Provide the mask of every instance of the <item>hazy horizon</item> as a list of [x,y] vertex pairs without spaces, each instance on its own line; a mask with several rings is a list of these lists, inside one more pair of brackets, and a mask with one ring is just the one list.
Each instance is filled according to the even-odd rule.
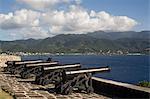
[[[18,38],[20,39],[10,40],[1,40],[0,38],[0,41],[10,41],[23,40],[27,40],[31,39],[35,40],[39,40],[42,39],[40,40],[48,38],[52,38],[56,36],[61,35],[61,34],[58,34],[56,35],[43,38],[20,38],[22,39]],[[140,30],[142,31],[132,31],[135,32],[141,32],[146,31],[147,32],[148,31],[150,34],[150,30]],[[104,31],[103,32],[108,33],[111,32],[109,33],[114,32],[116,31],[105,31]],[[119,33],[123,32],[125,33],[126,32],[133,32],[131,31],[122,31]],[[87,33],[83,33],[83,34],[94,33],[92,32],[85,32]],[[72,33],[67,33],[69,34],[62,34],[64,35],[70,35]],[[99,30],[100,32],[102,31],[100,30]],[[96,32],[98,31],[93,31]],[[117,32],[118,34],[118,31],[115,32]],[[76,35],[76,34],[75,33],[75,35]],[[79,35],[80,35],[80,34],[79,33]],[[149,34],[149,36],[150,36],[150,35]]]

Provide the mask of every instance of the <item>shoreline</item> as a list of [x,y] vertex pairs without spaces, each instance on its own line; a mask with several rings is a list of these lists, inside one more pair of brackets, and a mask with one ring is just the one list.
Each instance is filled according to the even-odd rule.
[[79,56],[84,55],[82,56],[87,55],[88,57],[88,55],[103,56],[149,56],[150,54],[136,53],[128,53],[124,54],[110,53],[32,53],[24,52],[26,53],[22,52],[15,52],[17,53],[12,53],[8,54],[4,53],[0,54],[1,55],[10,55],[23,56],[38,55],[43,55],[41,56],[45,55],[60,56],[65,56],[63,55],[67,56],[68,55],[69,56],[74,55],[75,56]]
[[64,55],[60,54],[32,54],[28,55],[17,55],[20,56],[38,56],[36,55],[43,56],[50,56],[48,55],[53,56],[150,56],[150,54],[141,54],[137,55],[131,54],[117,55],[109,55],[95,54],[62,54]]

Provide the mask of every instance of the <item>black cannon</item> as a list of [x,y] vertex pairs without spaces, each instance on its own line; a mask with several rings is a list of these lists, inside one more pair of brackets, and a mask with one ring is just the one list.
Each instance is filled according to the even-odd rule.
[[43,62],[43,60],[29,60],[27,61],[8,61],[4,64],[7,64],[7,68],[6,66],[4,69],[5,72],[9,72],[13,74],[14,74],[15,70],[19,70],[23,68],[22,67],[25,65],[23,64],[30,64],[34,63]]
[[99,72],[110,71],[110,68],[108,67],[100,67],[98,68],[91,68],[78,70],[70,71],[66,71],[64,70],[61,75],[62,76],[59,76],[61,80],[60,82],[55,83],[55,88],[57,93],[64,94],[70,94],[73,90],[84,91],[88,93],[89,93],[93,92],[92,81],[92,74]]
[[31,60],[17,61],[8,61],[4,64],[7,64],[7,67],[4,68],[5,73],[6,72],[10,72],[12,74],[20,73],[20,72],[23,68],[25,64],[31,64],[45,62],[52,62],[52,59],[50,58],[49,57],[46,61],[42,60]]
[[81,68],[81,64],[77,63],[73,64],[67,64],[59,65],[51,67],[47,67],[43,69],[45,70],[40,74],[42,75],[36,75],[35,82],[36,84],[45,85],[49,84],[50,83],[60,82],[62,79],[60,79],[62,75],[63,70],[67,71],[74,70],[79,70]]
[[49,62],[44,62],[30,63],[24,64],[16,67],[13,71],[14,74],[19,74],[26,71],[27,69],[31,69],[32,67],[32,69],[44,67],[44,66],[47,67],[55,65],[59,64],[58,63],[57,61],[53,61]]
[[22,71],[19,73],[22,79],[23,78],[28,78],[32,75],[41,75],[42,71],[44,71],[44,67],[48,67],[57,65],[59,63],[56,61],[52,61],[54,62],[46,62],[31,64],[25,64]]

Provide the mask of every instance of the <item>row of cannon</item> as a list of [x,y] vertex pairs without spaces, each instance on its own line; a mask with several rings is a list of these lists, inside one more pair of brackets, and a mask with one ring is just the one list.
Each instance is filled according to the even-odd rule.
[[94,90],[92,84],[92,75],[96,73],[107,71],[110,71],[110,68],[107,66],[103,67],[87,68],[82,68],[81,64],[80,63],[68,64],[61,64],[57,61],[52,61],[51,58],[47,58],[49,59],[45,61],[41,60],[35,60],[17,61],[6,61],[7,67],[4,68],[4,72],[8,72],[11,74],[19,74],[21,78],[25,79],[29,78],[33,76],[35,77],[35,83],[41,85],[54,84],[56,93],[64,94],[68,94],[72,93],[73,90],[83,91],[87,93],[92,93]]

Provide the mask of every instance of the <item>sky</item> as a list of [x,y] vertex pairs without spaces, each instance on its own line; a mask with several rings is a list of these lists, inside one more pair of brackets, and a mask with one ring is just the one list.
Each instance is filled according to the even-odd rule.
[[150,30],[150,24],[149,26],[150,21],[149,17],[150,7],[149,9],[150,4],[150,0],[0,0],[0,40],[10,40],[27,39],[31,38],[38,39],[42,39],[47,37],[51,37],[60,34],[79,34],[101,30],[102,31],[137,31]]

